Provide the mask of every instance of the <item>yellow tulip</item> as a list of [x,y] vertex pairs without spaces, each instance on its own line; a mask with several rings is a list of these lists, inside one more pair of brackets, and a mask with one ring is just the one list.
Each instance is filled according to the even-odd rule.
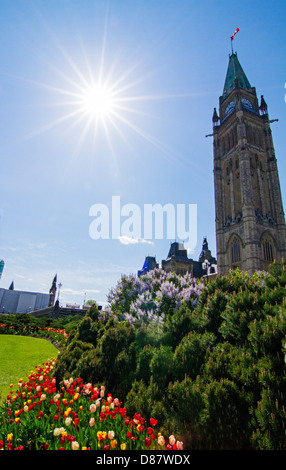
[[111,446],[114,450],[115,449],[117,445],[117,441],[115,439],[111,441]]

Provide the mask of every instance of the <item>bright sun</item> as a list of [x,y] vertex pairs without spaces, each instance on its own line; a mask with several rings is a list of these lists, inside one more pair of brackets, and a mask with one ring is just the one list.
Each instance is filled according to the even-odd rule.
[[[69,123],[72,131],[77,127],[79,131],[74,133],[78,141],[74,151],[77,155],[80,151],[82,144],[86,141],[95,143],[101,136],[105,138],[113,157],[116,157],[115,146],[118,137],[130,147],[129,135],[133,133],[157,148],[169,158],[182,158],[168,148],[155,137],[151,135],[142,128],[143,118],[147,116],[146,123],[150,126],[150,120],[153,116],[153,109],[150,114],[150,107],[146,108],[146,102],[152,103],[152,108],[156,100],[167,100],[197,96],[197,93],[161,94],[146,94],[146,83],[144,87],[145,93],[142,94],[141,84],[153,74],[149,69],[144,68],[145,53],[142,58],[136,54],[136,62],[126,63],[124,54],[123,61],[116,55],[111,63],[107,47],[109,11],[107,6],[102,38],[97,40],[90,57],[83,46],[80,50],[80,54],[75,56],[77,60],[61,45],[56,37],[52,36],[60,53],[60,67],[52,63],[48,64],[55,75],[56,82],[48,84],[32,81],[32,83],[39,85],[53,93],[53,98],[49,98],[47,106],[56,108],[56,113],[54,119],[33,132],[33,136],[50,130],[58,126]],[[120,67],[125,63],[125,69]]]
[[115,107],[115,103],[113,94],[111,90],[104,86],[95,86],[91,87],[88,87],[86,91],[82,94],[82,104],[83,112],[87,113],[91,117],[97,119],[103,119],[110,116],[110,114],[114,111]]
[[[146,115],[146,106],[139,106],[147,101],[166,100],[190,95],[159,95],[141,94],[138,87],[146,78],[142,73],[138,76],[137,66],[141,65],[142,60],[138,60],[138,63],[131,64],[128,68],[119,73],[115,66],[116,62],[106,67],[105,46],[105,36],[100,57],[89,59],[85,52],[82,56],[86,59],[79,64],[59,45],[60,50],[66,61],[68,68],[58,68],[52,65],[52,69],[56,71],[56,80],[61,79],[61,85],[57,86],[39,83],[45,88],[55,93],[55,102],[50,101],[49,105],[62,108],[63,112],[53,121],[42,128],[37,132],[45,132],[70,120],[72,130],[78,125],[80,130],[77,148],[79,150],[89,133],[95,142],[99,134],[106,137],[109,148],[114,156],[113,136],[118,135],[123,141],[129,145],[129,138],[126,131],[132,131],[167,155],[173,157],[169,150],[155,138],[141,128],[141,120],[136,119]],[[132,75],[137,72],[137,76]],[[61,101],[57,98],[61,96]]]

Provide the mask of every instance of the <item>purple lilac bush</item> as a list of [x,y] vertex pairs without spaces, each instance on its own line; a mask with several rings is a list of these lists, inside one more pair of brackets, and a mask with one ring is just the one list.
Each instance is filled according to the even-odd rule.
[[194,307],[197,303],[199,297],[205,286],[203,281],[195,279],[188,272],[184,275],[178,275],[174,273],[169,273],[159,268],[157,268],[139,277],[132,275],[123,275],[114,288],[109,291],[108,298],[108,305],[106,309],[106,313],[133,324],[140,321],[147,323],[152,321],[163,322],[166,316],[179,309],[182,304],[186,304],[190,307]]

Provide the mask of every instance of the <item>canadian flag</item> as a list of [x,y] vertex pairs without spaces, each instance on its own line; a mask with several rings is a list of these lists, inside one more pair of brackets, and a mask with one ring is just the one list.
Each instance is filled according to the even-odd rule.
[[237,28],[231,37],[231,40],[233,40],[235,35],[237,34],[240,29],[238,28]]

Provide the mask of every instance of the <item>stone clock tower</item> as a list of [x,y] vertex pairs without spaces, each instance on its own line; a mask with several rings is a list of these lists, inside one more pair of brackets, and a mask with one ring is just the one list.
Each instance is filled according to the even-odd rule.
[[282,257],[286,258],[286,228],[277,166],[270,125],[267,106],[263,96],[259,105],[255,88],[251,86],[241,66],[236,53],[232,53],[229,57],[229,62],[222,96],[219,100],[219,116],[215,107],[213,117],[214,180],[215,192],[216,232],[218,273],[222,275],[237,267],[244,271],[251,273],[258,270],[267,270],[270,263],[275,260],[281,261]]

